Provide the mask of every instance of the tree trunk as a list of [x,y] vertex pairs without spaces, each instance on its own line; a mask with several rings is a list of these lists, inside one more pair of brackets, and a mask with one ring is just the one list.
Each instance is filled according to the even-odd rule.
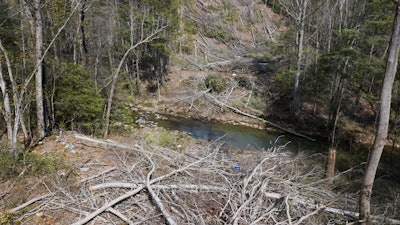
[[108,98],[107,103],[106,113],[105,118],[105,126],[104,135],[103,133],[104,138],[107,138],[109,130],[110,117],[112,104],[113,102],[113,98],[115,90],[116,83],[121,69],[125,61],[125,60],[131,51],[137,47],[137,45],[133,46],[126,51],[123,56],[119,63],[119,64],[112,78],[112,81]]
[[[121,69],[126,59],[130,53],[132,51],[142,44],[147,43],[153,40],[156,36],[158,34],[164,30],[168,25],[158,25],[155,29],[155,30],[145,37],[144,37],[135,44],[133,42],[133,38],[131,38],[131,44],[130,48],[126,50],[119,63],[118,66],[112,76],[112,80],[109,94],[107,102],[104,129],[103,138],[107,138],[109,130],[110,117],[112,104],[113,102],[113,98],[115,90],[116,83]],[[141,22],[144,23],[144,21]],[[131,29],[133,29],[132,26]],[[130,34],[133,35],[133,33]],[[143,28],[143,23],[142,26]]]
[[[2,53],[3,51],[4,58],[6,62],[8,74],[8,78],[11,84],[12,93],[13,97],[14,104],[14,113],[12,112],[9,94],[9,90],[7,89],[7,85],[3,75],[1,65],[0,68],[0,89],[2,93],[3,97],[3,104],[4,108],[2,110],[6,124],[7,130],[8,146],[10,153],[16,157],[18,153],[17,144],[17,136],[18,132],[19,122],[22,121],[21,116],[21,102],[18,96],[17,89],[17,85],[14,79],[13,74],[11,67],[11,63],[8,57],[8,55],[0,39],[0,49]],[[14,114],[14,120],[12,119]]]
[[142,93],[141,90],[141,83],[140,78],[139,63],[139,54],[136,54],[135,67],[136,65],[136,83],[137,93],[140,97]]
[[82,4],[80,8],[80,21],[81,39],[81,45],[82,51],[81,49],[82,59],[81,64],[84,66],[88,65],[88,51],[86,38],[85,27],[85,16],[86,4],[86,0],[83,0]]
[[35,74],[35,81],[36,99],[37,121],[37,130],[38,138],[41,139],[45,137],[45,129],[44,114],[43,93],[43,89],[42,85],[43,75],[42,59],[43,55],[43,31],[41,14],[40,10],[41,4],[41,0],[34,0],[35,30],[35,50],[36,64],[37,70]]
[[6,83],[3,77],[2,70],[2,66],[0,61],[0,89],[2,93],[3,99],[3,107],[0,107],[4,119],[6,123],[7,132],[8,144],[8,145],[12,147],[13,146],[12,133],[13,135],[12,129],[13,131],[12,118],[12,113],[10,104],[10,100],[8,91],[6,88]]
[[391,104],[391,96],[395,75],[397,71],[398,58],[399,54],[400,42],[400,0],[392,0],[396,5],[396,11],[392,31],[386,68],[380,100],[381,101],[378,124],[373,147],[370,153],[365,171],[365,174],[361,190],[359,211],[360,213],[360,224],[370,224],[371,222],[370,215],[371,217],[370,207],[371,195],[374,181],[380,158],[387,138]]
[[336,156],[336,149],[334,147],[330,147],[329,150],[327,162],[326,169],[326,177],[329,178],[333,177],[334,175],[335,170]]
[[333,122],[330,145],[328,154],[328,158],[326,166],[326,177],[329,178],[334,176],[335,167],[336,161],[336,152],[335,145],[336,139],[335,141],[336,135],[336,131],[338,122],[340,115],[341,105],[343,94],[345,87],[345,86],[344,82],[341,82],[341,90],[339,94],[339,98],[334,116],[334,122]]
[[297,57],[296,68],[295,81],[294,88],[292,96],[291,110],[296,114],[298,106],[298,97],[299,87],[300,75],[302,70],[302,66],[304,46],[304,41],[305,21],[305,17],[308,0],[302,0],[299,6],[300,6],[300,12],[297,19],[297,39],[296,37],[297,45]]

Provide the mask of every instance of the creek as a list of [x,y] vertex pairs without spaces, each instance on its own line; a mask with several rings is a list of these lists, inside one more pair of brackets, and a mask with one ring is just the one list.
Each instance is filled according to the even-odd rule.
[[305,149],[317,152],[326,147],[319,142],[311,142],[292,135],[288,135],[278,132],[268,131],[244,126],[225,124],[214,122],[203,121],[179,117],[169,116],[166,119],[157,121],[159,126],[166,129],[183,131],[196,138],[205,139],[209,141],[217,141],[224,142],[224,147],[231,147],[235,148],[255,150],[255,151],[267,149],[275,145],[286,145],[287,148],[293,151],[297,151],[301,149]]
[[[183,131],[196,138],[200,138],[210,141],[218,141],[223,142],[225,147],[229,147],[259,151],[269,148],[275,145],[286,145],[286,149],[294,152],[303,151],[308,151],[312,153],[320,153],[327,156],[328,146],[324,141],[310,141],[300,137],[276,131],[268,131],[244,126],[225,124],[214,122],[203,121],[181,117],[168,115],[159,116],[150,114],[145,114],[146,119],[156,122],[158,127],[162,127],[168,130],[172,130]],[[337,156],[336,167],[340,172],[356,166],[353,172],[362,176],[365,165],[361,163],[366,162],[370,146],[365,145],[342,144],[337,147]],[[396,180],[400,183],[400,153],[398,149],[393,150],[390,146],[384,149],[377,176],[381,177],[385,177]]]

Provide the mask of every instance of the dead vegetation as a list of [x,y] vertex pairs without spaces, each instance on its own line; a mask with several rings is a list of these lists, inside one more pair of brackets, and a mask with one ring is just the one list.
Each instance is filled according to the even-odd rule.
[[332,192],[333,180],[321,180],[325,172],[316,161],[321,160],[320,155],[309,155],[305,153],[294,154],[284,150],[285,146],[278,146],[262,152],[222,149],[220,144],[214,143],[191,146],[179,152],[164,148],[148,145],[142,141],[121,141],[101,140],[77,134],[68,134],[58,141],[68,146],[67,157],[70,162],[76,161],[75,169],[69,175],[59,172],[59,178],[51,181],[42,182],[42,193],[31,196],[31,200],[8,211],[15,215],[12,217],[24,224],[201,224],[328,224],[343,223],[358,215],[351,212],[356,210],[356,198],[350,194],[343,195]]

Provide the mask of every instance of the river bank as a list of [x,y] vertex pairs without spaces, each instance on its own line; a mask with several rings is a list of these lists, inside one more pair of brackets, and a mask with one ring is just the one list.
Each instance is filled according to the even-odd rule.
[[[328,128],[327,121],[317,116],[304,116],[298,119],[293,118],[289,112],[274,112],[273,109],[266,113],[259,111],[244,109],[246,115],[248,111],[250,116],[244,115],[228,108],[221,109],[220,111],[216,110],[212,110],[208,107],[205,112],[201,110],[195,112],[185,111],[183,107],[176,107],[165,103],[164,107],[168,109],[161,112],[173,115],[177,115],[198,120],[215,122],[234,125],[246,126],[263,130],[285,134],[292,134],[310,140],[316,140],[320,142],[324,142],[328,146],[331,132]],[[373,144],[374,134],[374,127],[365,127],[343,117],[341,126],[337,128],[337,132],[336,137],[337,141],[336,145],[361,145],[365,146]],[[391,139],[387,139],[387,147],[391,147],[393,143]],[[398,144],[394,146],[396,150],[399,150],[400,146]]]
[[[326,155],[330,131],[327,127],[327,115],[323,114],[323,109],[319,110],[317,114],[309,113],[297,120],[292,119],[289,113],[284,110],[277,105],[273,105],[269,108],[255,108],[247,102],[250,91],[238,85],[234,85],[237,77],[232,77],[231,73],[223,72],[217,74],[226,78],[228,88],[225,92],[219,93],[210,93],[199,87],[203,79],[211,72],[203,71],[187,71],[181,70],[174,71],[168,75],[168,79],[158,93],[151,96],[145,96],[138,98],[128,106],[132,109],[156,113],[203,121],[209,121],[222,124],[250,127],[270,132],[274,132],[280,134],[289,134],[283,130],[269,125],[255,117],[261,118],[276,124],[280,127],[312,138],[316,140],[324,146],[318,151]],[[366,127],[361,124],[347,118],[341,118],[341,122],[336,134],[337,146],[343,154],[337,156],[342,160],[338,165],[342,171],[366,161],[370,147],[372,146],[374,134],[374,130],[373,126]],[[394,171],[393,166],[393,159],[400,158],[399,146],[393,146],[389,139],[382,159],[385,163],[386,170]],[[215,102],[208,95],[229,106],[231,106],[254,117],[247,116]],[[245,77],[248,79],[256,75],[249,73],[236,75]],[[311,107],[304,107],[303,110],[307,110]]]

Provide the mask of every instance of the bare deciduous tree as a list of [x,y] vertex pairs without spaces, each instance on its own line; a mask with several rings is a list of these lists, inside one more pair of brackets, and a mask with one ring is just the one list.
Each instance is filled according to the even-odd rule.
[[[6,122],[7,135],[10,151],[15,155],[17,154],[18,132],[20,125],[23,129],[25,138],[27,136],[27,132],[25,128],[25,124],[23,120],[25,94],[27,91],[30,83],[34,76],[38,76],[36,71],[42,70],[42,63],[45,56],[72,16],[78,8],[78,6],[71,10],[72,11],[69,17],[66,19],[48,45],[46,49],[43,50],[43,43],[41,43],[40,57],[38,51],[35,57],[35,66],[32,72],[20,83],[18,83],[13,71],[13,63],[9,57],[7,50],[0,39],[0,52],[4,59],[7,69],[7,77],[4,75],[0,65],[0,89],[3,99],[3,108],[0,109]],[[43,133],[38,137],[44,137],[44,116],[42,111],[43,125],[42,129]],[[26,12],[30,15],[27,16],[31,18],[31,15],[24,1]],[[40,87],[41,91],[41,102],[43,107],[43,91]],[[32,32],[35,25],[31,20]],[[33,3],[39,4],[40,0]],[[39,16],[40,15],[35,15],[37,20]],[[12,101],[11,103],[10,95],[12,95]],[[1,59],[0,64],[4,63]],[[40,45],[38,42],[36,46]],[[40,78],[40,84],[42,81]]]
[[3,45],[0,38],[0,49],[5,59],[7,68],[8,76],[8,80],[10,81],[12,89],[11,91],[12,93],[14,104],[14,114],[11,107],[10,95],[10,91],[7,87],[6,79],[3,75],[2,68],[2,63],[0,60],[0,85],[1,91],[3,98],[3,107],[0,107],[2,113],[4,117],[6,124],[7,131],[8,145],[10,151],[13,155],[17,155],[17,138],[18,132],[19,122],[21,115],[21,106],[17,92],[17,84],[14,78],[12,69],[11,68],[11,63],[9,59],[8,54]]
[[34,26],[35,36],[35,54],[36,68],[35,79],[36,103],[37,125],[37,130],[38,138],[40,139],[45,137],[46,130],[44,116],[43,92],[43,62],[43,55],[44,57],[43,50],[43,28],[41,10],[42,5],[41,0],[34,0],[33,4],[34,16]]
[[[110,120],[111,109],[113,102],[113,98],[117,80],[120,72],[127,58],[131,52],[141,45],[150,42],[156,38],[160,33],[166,29],[168,25],[168,21],[164,21],[164,19],[160,18],[154,22],[150,31],[146,30],[145,26],[146,20],[145,22],[146,16],[145,14],[139,28],[140,34],[139,40],[135,44],[135,38],[133,37],[134,33],[134,24],[130,23],[129,29],[131,30],[130,35],[130,46],[124,53],[118,64],[117,68],[115,69],[111,78],[111,83],[110,90],[108,95],[106,112],[105,117],[104,133],[103,135],[105,139],[108,136]],[[134,14],[132,7],[129,13]],[[146,32],[150,32],[147,35]]]
[[297,112],[298,98],[299,86],[300,76],[302,71],[302,67],[304,50],[304,35],[306,23],[306,16],[308,5],[309,7],[310,0],[291,1],[285,0],[280,0],[281,5],[283,5],[288,15],[295,21],[296,31],[296,48],[297,46],[296,55],[296,69],[294,87],[292,95],[291,109],[293,112]]
[[379,118],[373,147],[369,155],[361,191],[359,213],[360,211],[360,218],[361,224],[371,224],[371,213],[370,209],[372,189],[379,162],[386,142],[387,137],[391,106],[391,97],[394,80],[397,70],[398,61],[400,46],[400,0],[392,0],[396,5],[395,16],[392,31],[390,42],[389,53],[387,60],[385,75],[381,92],[380,102],[381,100]]

